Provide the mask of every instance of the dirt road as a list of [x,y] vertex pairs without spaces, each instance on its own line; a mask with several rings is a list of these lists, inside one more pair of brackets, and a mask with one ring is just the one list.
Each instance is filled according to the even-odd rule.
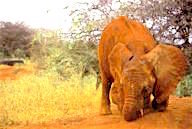
[[106,116],[102,116],[98,115],[82,118],[76,118],[69,120],[57,120],[56,122],[52,122],[43,124],[34,125],[30,124],[26,125],[22,125],[12,126],[8,128],[11,129],[192,129],[192,98],[179,98],[172,96],[170,99],[170,103],[168,108],[167,111],[163,112],[155,112],[145,115],[144,117],[132,122],[128,122],[124,121],[122,117],[121,117],[116,109],[117,108],[113,106],[113,115]]

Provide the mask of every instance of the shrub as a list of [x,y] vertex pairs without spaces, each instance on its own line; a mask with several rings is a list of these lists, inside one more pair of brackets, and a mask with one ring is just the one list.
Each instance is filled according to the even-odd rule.
[[179,84],[176,90],[176,95],[181,97],[184,96],[184,97],[188,96],[192,96],[192,74],[190,74],[186,76]]
[[31,59],[37,63],[39,67],[39,68],[50,71],[54,71],[60,74],[62,77],[67,78],[71,76],[74,72],[77,73],[82,73],[82,77],[86,76],[90,74],[93,74],[97,76],[99,69],[98,70],[97,49],[97,45],[92,42],[88,42],[80,41],[70,42],[62,40],[57,36],[57,32],[52,31],[48,30],[37,30],[35,34],[34,39],[32,43],[32,54]]
[[31,42],[33,37],[33,33],[31,29],[26,26],[22,23],[18,23],[4,22],[0,22],[0,53],[1,53],[4,55],[0,58],[7,57],[23,57],[27,56],[28,57],[30,56],[30,52]]

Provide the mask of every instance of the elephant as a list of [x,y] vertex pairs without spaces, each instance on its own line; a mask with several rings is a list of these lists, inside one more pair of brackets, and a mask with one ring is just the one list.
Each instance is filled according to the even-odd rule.
[[115,19],[110,23],[106,26],[102,34],[98,47],[98,54],[99,66],[102,84],[101,114],[108,115],[106,114],[111,114],[110,103],[110,98],[109,93],[111,92],[112,101],[118,105],[119,110],[123,112],[124,119],[128,121],[136,119],[142,114],[142,110],[150,107],[150,95],[153,94],[154,98],[152,102],[152,107],[156,110],[160,111],[164,111],[168,104],[169,96],[174,90],[180,79],[184,76],[187,66],[186,60],[183,54],[180,50],[175,47],[167,45],[157,44],[153,37],[147,29],[147,28],[137,21],[131,20],[124,16],[120,16],[119,18]]
[[154,97],[152,103],[152,108],[158,111],[164,111],[168,105],[169,95],[175,90],[178,83],[185,74],[187,67],[187,60],[181,50],[176,47],[169,45],[163,44],[159,44],[155,47],[149,52],[138,57],[133,55],[133,53],[127,48],[125,44],[121,43],[117,43],[113,48],[113,49],[109,55],[108,58],[110,66],[110,71],[114,77],[114,81],[112,85],[112,99],[118,106],[120,111],[122,111],[124,119],[127,121],[131,121],[143,116],[143,112],[150,107],[150,97],[151,93]]
[[114,78],[111,73],[110,70],[109,62],[108,57],[112,50],[114,46],[120,42],[123,44],[125,44],[128,49],[134,54],[132,55],[138,57],[146,53],[153,49],[156,45],[157,44],[153,37],[145,26],[138,22],[134,20],[132,20],[125,16],[121,16],[117,18],[112,20],[104,29],[102,33],[101,38],[98,45],[98,55],[99,67],[102,84],[102,89],[101,106],[100,113],[104,115],[111,114],[109,94],[111,86],[114,81]]

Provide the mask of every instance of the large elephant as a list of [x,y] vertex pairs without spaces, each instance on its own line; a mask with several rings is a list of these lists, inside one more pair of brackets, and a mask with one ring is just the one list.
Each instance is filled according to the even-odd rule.
[[122,112],[125,120],[129,121],[134,120],[141,115],[140,111],[147,109],[150,105],[150,95],[153,94],[154,98],[152,102],[152,107],[159,111],[164,111],[168,105],[169,96],[175,89],[177,85],[180,80],[184,75],[187,68],[187,64],[186,59],[180,49],[173,46],[162,44],[158,45],[146,54],[142,55],[138,57],[134,57],[131,51],[122,43],[117,43],[108,57],[109,61],[110,67],[111,72],[114,78],[114,81],[112,89],[112,98]]
[[112,22],[107,25],[104,30],[101,37],[98,48],[98,54],[99,66],[102,83],[102,89],[101,110],[101,114],[111,114],[110,105],[109,93],[111,86],[111,85],[114,81],[114,78],[111,73],[110,70],[109,62],[108,57],[112,50],[115,45],[119,42],[125,44],[128,49],[132,52],[134,56],[138,56],[138,57],[148,52],[154,48],[156,44],[156,43],[153,37],[150,33],[147,28],[140,23],[136,21],[128,19],[126,16],[121,16],[116,19],[112,20]]

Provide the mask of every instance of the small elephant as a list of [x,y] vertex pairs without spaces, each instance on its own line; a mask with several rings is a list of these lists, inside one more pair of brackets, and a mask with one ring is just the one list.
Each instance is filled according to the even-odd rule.
[[[137,21],[128,19],[126,16],[121,16],[117,18],[112,20],[105,28],[102,34],[98,47],[98,57],[100,74],[102,82],[102,89],[101,110],[101,114],[108,115],[106,114],[111,114],[110,103],[109,94],[111,86],[111,85],[114,81],[114,77],[110,71],[110,69],[108,57],[114,47],[115,46],[119,43],[125,44],[127,49],[128,48],[132,54],[130,57],[136,56],[138,57],[144,54],[145,54],[151,50],[156,46],[156,42],[153,37],[145,26],[138,22]],[[123,49],[122,52],[124,52],[124,51]],[[129,52],[127,51],[125,51],[125,52]],[[119,61],[115,62],[118,63],[118,62]]]
[[[117,100],[116,102],[123,114],[125,120],[129,121],[134,120],[141,116],[141,111],[145,110],[146,108],[150,106],[150,97],[151,93],[154,97],[152,103],[152,107],[156,110],[160,111],[164,111],[168,105],[169,95],[175,90],[178,83],[184,75],[186,71],[187,67],[187,63],[186,59],[181,50],[175,47],[170,45],[160,44],[158,45],[149,52],[141,56],[137,57],[132,57],[132,54],[126,46],[125,44],[119,43],[114,46],[114,47],[108,57],[109,62],[110,66],[110,70],[114,78],[113,84],[116,89],[117,94],[117,98],[113,97]],[[114,90],[112,94],[116,92]]]

